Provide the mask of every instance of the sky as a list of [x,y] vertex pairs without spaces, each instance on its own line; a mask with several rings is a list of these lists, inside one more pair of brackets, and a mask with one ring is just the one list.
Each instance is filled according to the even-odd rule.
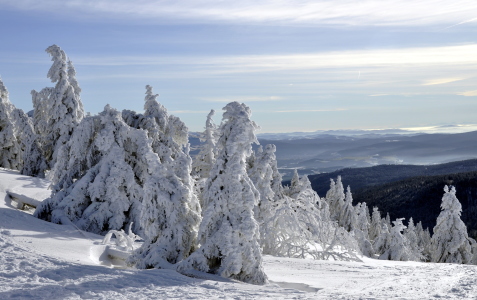
[[260,133],[350,129],[408,128],[447,125],[476,124],[477,98],[477,1],[403,0],[313,0],[216,1],[202,0],[81,0],[0,0],[0,24],[2,31],[0,50],[0,75],[9,92],[11,102],[26,111],[32,110],[30,91],[53,85],[46,76],[52,62],[44,49],[55,43],[64,50],[75,66],[85,110],[94,114],[102,111],[106,103],[116,108],[143,111],[145,85],[151,85],[168,111],[182,119],[191,131],[202,131],[210,108],[216,110],[215,122],[220,123],[222,108],[230,101],[244,102],[252,109],[253,119],[261,128]]

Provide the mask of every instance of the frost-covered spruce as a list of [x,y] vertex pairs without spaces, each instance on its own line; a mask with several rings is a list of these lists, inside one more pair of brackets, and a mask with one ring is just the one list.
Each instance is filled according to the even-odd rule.
[[21,141],[17,139],[15,126],[11,115],[15,108],[13,104],[9,100],[8,95],[8,91],[0,79],[0,167],[11,169],[20,170],[23,164],[22,157],[22,150]]
[[405,237],[408,244],[408,247],[415,257],[419,258],[420,262],[425,260],[425,256],[423,254],[423,248],[419,246],[419,236],[417,233],[416,227],[414,224],[413,218],[411,217],[408,222],[408,225],[406,229],[404,229],[404,237]]
[[0,167],[18,170],[24,175],[37,176],[43,177],[44,173],[45,165],[39,150],[36,134],[34,133],[32,120],[20,109],[15,108],[10,102],[8,98],[8,91],[0,78]]
[[353,231],[354,235],[357,240],[358,244],[363,255],[370,257],[373,257],[374,253],[374,249],[370,241],[369,236],[369,229],[368,214],[368,209],[366,203],[359,203],[354,207],[355,215],[355,222],[353,226]]
[[402,235],[402,231],[407,227],[401,223],[405,218],[399,218],[393,221],[394,225],[390,232],[391,239],[389,247],[384,253],[380,255],[380,259],[388,260],[403,261],[420,261],[420,257],[419,257],[409,248],[409,244],[405,236]]
[[434,232],[432,237],[430,250],[431,254],[431,262],[448,263],[469,264],[472,258],[471,246],[467,232],[467,228],[461,219],[462,206],[456,196],[456,191],[454,186],[449,190],[448,186],[445,186],[441,206],[442,210],[437,219],[437,223],[433,230]]
[[267,282],[267,277],[264,272],[262,264],[262,257],[259,245],[259,229],[253,213],[254,206],[258,204],[259,194],[247,174],[246,167],[246,159],[251,153],[251,143],[258,143],[254,131],[259,128],[254,122],[250,120],[251,112],[250,108],[237,102],[231,102],[224,107],[223,121],[220,127],[220,137],[217,144],[218,150],[216,161],[211,171],[204,190],[204,205],[203,220],[200,226],[199,233],[200,248],[181,264],[178,271],[187,272],[191,267],[201,271],[208,272],[254,284],[263,284]]
[[350,188],[348,185],[343,205],[338,219],[338,224],[346,230],[348,231],[352,231],[357,225],[357,215],[353,206],[352,203],[353,200]]
[[192,175],[202,179],[208,178],[212,167],[215,161],[216,151],[215,147],[217,140],[217,127],[212,118],[216,112],[212,109],[207,116],[205,127],[205,131],[201,134],[200,139],[203,144],[199,153],[195,156],[192,167]]
[[[145,239],[144,247],[149,247],[140,252],[139,266],[154,267],[158,262],[167,261],[172,263],[187,256],[194,248],[196,241],[196,233],[198,221],[198,214],[190,209],[191,193],[174,171],[161,164],[158,155],[152,151],[151,141],[147,136],[146,131],[133,128],[126,124],[118,111],[106,106],[104,111],[96,116],[86,117],[75,130],[70,140],[60,151],[57,164],[52,175],[54,194],[37,208],[35,216],[57,223],[66,224],[73,223],[83,230],[103,234],[112,229],[118,230],[127,228],[130,223],[134,222],[133,230]],[[190,171],[190,161],[179,161],[184,172]]]
[[371,219],[371,223],[369,229],[369,237],[371,241],[373,241],[380,235],[382,227],[382,219],[378,207],[373,207],[373,210]]
[[344,204],[345,195],[343,185],[341,181],[341,176],[338,176],[336,182],[332,179],[330,179],[331,183],[330,184],[330,188],[326,195],[326,200],[329,206],[330,214],[332,220],[338,221]]
[[73,64],[67,57],[64,51],[56,45],[52,45],[45,50],[51,57],[53,64],[49,70],[47,77],[54,83],[56,83],[55,87],[47,87],[38,92],[34,90],[31,92],[34,109],[34,127],[36,132],[39,136],[39,140],[42,153],[50,169],[54,166],[59,149],[67,142],[72,134],[75,127],[80,123],[84,116],[84,111],[80,96],[80,90],[76,77],[76,73]]

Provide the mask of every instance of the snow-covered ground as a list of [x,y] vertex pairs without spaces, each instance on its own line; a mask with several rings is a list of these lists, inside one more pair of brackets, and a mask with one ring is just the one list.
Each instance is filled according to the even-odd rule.
[[271,283],[262,287],[224,279],[211,275],[198,273],[198,278],[190,278],[169,270],[145,270],[127,269],[111,263],[104,253],[106,247],[100,243],[104,237],[78,230],[72,226],[58,225],[38,220],[26,211],[18,210],[15,202],[7,195],[7,191],[20,198],[40,200],[48,195],[47,181],[20,175],[16,172],[0,169],[0,299],[229,299],[434,299],[477,299],[477,266],[407,262],[382,261],[363,258],[363,262],[337,262],[304,260],[264,256],[264,267]]

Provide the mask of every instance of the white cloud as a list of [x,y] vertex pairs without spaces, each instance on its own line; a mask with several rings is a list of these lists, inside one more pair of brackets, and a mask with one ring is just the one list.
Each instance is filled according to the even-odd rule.
[[188,110],[175,110],[173,111],[169,111],[169,113],[176,114],[206,114],[210,112],[210,111]]
[[[462,69],[471,67],[475,69],[477,62],[477,44],[455,46],[403,48],[399,49],[380,49],[324,52],[301,54],[230,56],[219,56],[215,57],[205,56],[166,57],[162,56],[138,57],[134,56],[106,57],[77,57],[73,60],[76,65],[119,66],[137,65],[158,66],[186,66],[194,72],[206,72],[210,74],[245,73],[296,70],[309,70],[333,68],[349,68],[392,67],[397,69],[412,66],[435,66],[441,68],[452,66],[458,66]],[[446,78],[427,82],[425,85],[438,84],[464,79],[463,77]],[[357,77],[353,72],[353,78]]]
[[437,85],[449,83],[459,81],[466,79],[467,78],[441,78],[439,79],[434,79],[425,81],[422,85]]
[[131,19],[160,22],[189,22],[237,23],[326,25],[371,26],[388,26],[447,25],[448,28],[476,20],[477,2],[465,0],[456,0],[452,1],[444,0],[344,0],[340,1],[320,0],[266,0],[258,1],[254,0],[230,1],[200,0],[143,0],[139,1],[121,0],[45,0],[41,1],[31,0],[2,0],[2,5],[24,10],[47,11],[86,17]]
[[206,98],[202,98],[200,99],[209,102],[214,102],[227,103],[236,101],[241,102],[260,102],[277,101],[282,99],[281,97],[273,96],[247,96],[243,97],[226,97]]
[[477,90],[472,90],[474,91],[468,91],[460,93],[458,93],[458,95],[467,96],[477,96]]
[[314,109],[293,110],[287,110],[273,111],[276,113],[290,113],[307,112],[333,112],[342,111],[346,111],[349,109],[339,108],[337,109],[322,109],[318,110]]

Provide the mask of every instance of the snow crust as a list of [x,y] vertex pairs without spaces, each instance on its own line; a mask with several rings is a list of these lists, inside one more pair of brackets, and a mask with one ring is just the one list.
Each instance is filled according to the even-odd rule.
[[39,220],[15,207],[5,191],[10,190],[39,201],[45,195],[49,194],[47,181],[22,175],[15,171],[0,169],[0,299],[441,299],[475,299],[477,295],[477,266],[460,264],[405,262],[377,260],[362,257],[363,262],[306,260],[263,256],[263,267],[271,283],[262,286],[244,283],[201,272],[193,273],[194,278],[184,276],[172,270],[162,269],[141,270],[125,268],[104,254],[108,245],[102,245],[103,236],[81,231],[71,225],[60,225]]

